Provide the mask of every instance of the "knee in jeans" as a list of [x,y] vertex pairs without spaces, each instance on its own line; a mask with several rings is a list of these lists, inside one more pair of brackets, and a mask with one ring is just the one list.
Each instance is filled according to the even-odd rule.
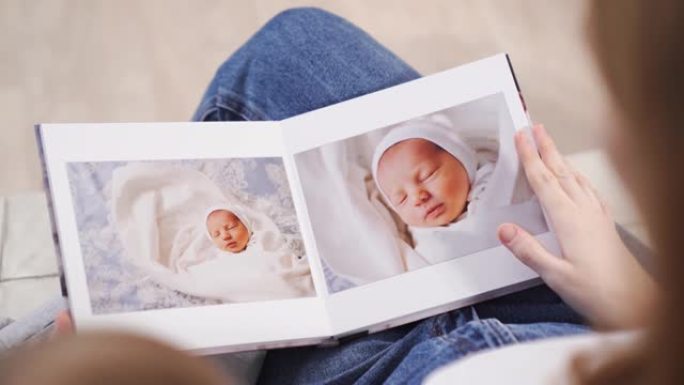
[[304,28],[309,29],[328,29],[341,23],[347,23],[342,18],[334,14],[320,8],[312,7],[296,7],[282,11],[269,20],[263,29],[270,30],[275,30],[279,32],[289,32]]
[[273,23],[278,24],[293,24],[310,23],[313,21],[331,19],[339,17],[321,8],[313,7],[297,7],[284,10],[275,15],[269,22],[269,24]]

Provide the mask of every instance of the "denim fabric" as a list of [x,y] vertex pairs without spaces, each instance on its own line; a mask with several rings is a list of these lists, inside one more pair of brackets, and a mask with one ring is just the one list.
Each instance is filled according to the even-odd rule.
[[549,337],[577,334],[587,331],[586,326],[569,323],[544,322],[525,324],[504,324],[496,318],[480,319],[473,307],[449,312],[414,323],[373,334],[342,342],[335,347],[305,347],[268,351],[259,378],[259,384],[419,384],[431,372],[437,368],[472,353],[509,344]]
[[392,53],[380,45],[364,32],[339,17],[310,7],[285,11],[273,18],[221,66],[209,86],[197,111],[192,119],[196,121],[251,120],[280,120],[309,111],[418,78],[419,74]]
[[[193,119],[197,121],[248,120],[279,120],[418,78],[418,73],[365,33],[341,18],[318,9],[301,8],[286,11],[273,18],[222,65],[211,82]],[[259,379],[259,384],[407,384],[420,383],[429,372],[440,366],[476,351],[528,340],[584,332],[580,317],[563,303],[557,295],[544,286],[532,289],[374,334],[343,341],[334,347],[304,347],[269,351]]]

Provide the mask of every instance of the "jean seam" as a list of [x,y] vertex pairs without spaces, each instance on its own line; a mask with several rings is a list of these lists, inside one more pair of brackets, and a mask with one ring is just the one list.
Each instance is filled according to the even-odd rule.
[[[440,357],[445,350],[454,350],[453,341],[446,336],[438,336],[435,341],[434,339],[432,340],[439,344],[439,349],[432,352],[432,357]],[[401,383],[411,383],[415,382],[414,380],[424,375],[419,371],[413,373],[410,377],[404,379]],[[439,368],[449,363],[445,362],[438,366]],[[467,352],[464,356],[471,354],[473,352]],[[387,381],[383,381],[383,384],[387,384]]]
[[[449,333],[432,338],[432,340],[435,344],[438,344],[438,348],[432,352],[432,357],[438,358],[442,356],[444,351],[449,350],[453,350],[456,348],[459,338],[454,338],[450,333]],[[490,342],[489,341],[480,330],[480,332],[487,347],[481,347],[476,350],[472,351],[460,352],[464,354],[458,359],[461,359],[472,354],[498,347]],[[405,383],[413,383],[413,380],[424,374],[419,371],[419,372],[414,373],[412,377],[406,379]],[[460,328],[477,323],[481,325],[486,323],[479,320],[472,320],[459,327]],[[438,367],[440,367],[448,364],[448,362],[443,362]],[[431,370],[435,370],[437,367],[436,367]]]
[[231,91],[227,90],[223,90],[205,101],[200,107],[201,115],[197,116],[199,121],[204,121],[213,112],[219,110],[226,110],[238,116],[245,121],[258,121],[269,120],[267,116],[257,108],[249,106],[242,97]]
[[491,333],[496,339],[497,346],[500,346],[519,342],[518,340],[512,332],[506,325],[495,319],[487,319],[480,321],[493,333]]
[[[265,113],[255,106],[250,105],[247,101],[247,99],[232,90],[220,88],[217,97],[216,105],[220,108],[224,108],[237,114],[246,120],[250,121],[259,120],[270,120],[268,116]],[[242,111],[244,112],[237,112]]]
[[195,112],[192,119],[194,121],[202,122],[206,120],[206,119],[210,113],[217,109],[214,101],[216,97],[215,95],[211,97],[204,98]]
[[471,306],[469,307],[471,312],[472,320],[476,321],[480,321],[481,319],[475,307],[476,306]]

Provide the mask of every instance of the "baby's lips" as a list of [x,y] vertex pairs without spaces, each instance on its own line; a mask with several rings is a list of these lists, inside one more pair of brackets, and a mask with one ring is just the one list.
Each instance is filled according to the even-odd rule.
[[425,221],[426,220],[429,219],[430,216],[436,212],[437,212],[442,209],[443,205],[443,203],[439,203],[427,210],[424,216]]

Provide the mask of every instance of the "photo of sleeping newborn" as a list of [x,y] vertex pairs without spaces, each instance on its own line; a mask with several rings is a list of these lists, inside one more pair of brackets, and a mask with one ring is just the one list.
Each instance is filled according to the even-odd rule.
[[[497,94],[446,109],[297,154],[295,158],[315,236],[329,288],[333,292],[391,277],[406,272],[500,246],[495,230],[502,222],[515,221],[535,235],[548,231],[541,209],[522,176],[517,169],[517,159],[513,145],[514,128],[502,94]],[[328,233],[322,223],[331,221],[338,224],[334,235]],[[352,242],[355,237],[362,237],[363,242]],[[315,179],[316,188],[309,188]],[[322,193],[329,197],[325,202]]]
[[76,210],[79,234],[93,312],[98,314],[138,310],[285,299],[314,296],[315,292],[284,168],[280,158],[242,158],[236,159],[123,162],[71,163],[68,168]]
[[474,150],[461,139],[458,134],[445,124],[430,119],[417,119],[406,124],[400,125],[390,131],[376,147],[372,164],[373,178],[384,199],[407,225],[417,227],[436,227],[448,225],[457,221],[475,210],[477,200],[485,188],[494,167],[494,162],[478,163]]

